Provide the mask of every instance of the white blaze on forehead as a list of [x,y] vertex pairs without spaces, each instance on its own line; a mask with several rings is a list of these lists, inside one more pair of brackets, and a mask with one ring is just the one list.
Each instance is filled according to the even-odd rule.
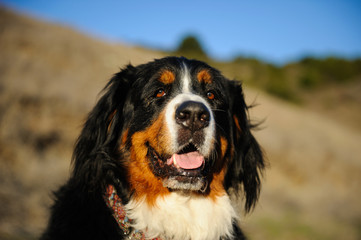
[[185,64],[184,62],[183,64],[183,68],[181,82],[182,80],[182,92],[187,93],[191,92],[191,77],[188,69],[186,65]]
[[204,141],[200,149],[200,153],[205,156],[209,155],[211,150],[215,135],[215,121],[214,116],[212,112],[211,107],[207,101],[202,96],[191,91],[191,77],[189,72],[185,64],[184,65],[183,71],[181,79],[181,92],[167,104],[166,109],[166,123],[170,133],[171,137],[171,144],[172,152],[175,153],[179,151],[183,146],[179,146],[178,141],[178,131],[180,127],[175,120],[175,113],[178,106],[187,101],[199,102],[205,105],[210,113],[209,125],[203,129],[204,133]]

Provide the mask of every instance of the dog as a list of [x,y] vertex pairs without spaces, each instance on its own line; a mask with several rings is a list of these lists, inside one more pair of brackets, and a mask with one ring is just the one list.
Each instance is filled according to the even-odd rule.
[[54,193],[55,198],[47,228],[42,235],[42,240],[67,239],[189,239],[193,240],[210,239],[246,239],[238,224],[238,216],[230,196],[243,197],[245,211],[248,212],[254,208],[260,193],[261,177],[265,164],[262,149],[250,131],[254,127],[248,116],[248,107],[245,102],[241,82],[226,79],[219,71],[203,62],[182,57],[166,57],[138,66],[128,65],[116,74],[112,78],[103,90],[103,94],[89,115],[75,146],[72,163],[73,170],[67,183]]

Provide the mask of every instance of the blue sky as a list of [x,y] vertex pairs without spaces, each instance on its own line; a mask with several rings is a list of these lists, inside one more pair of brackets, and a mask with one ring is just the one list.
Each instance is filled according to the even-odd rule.
[[209,1],[197,0],[169,1],[161,0],[143,1],[139,0],[127,1],[104,0],[100,1],[88,0],[0,0],[1,4],[48,21],[65,24],[88,34],[108,40],[169,50],[176,48],[183,37],[189,34],[196,35],[209,55],[220,60],[226,60],[238,55],[260,58],[274,63],[281,64],[309,55],[318,56],[335,55],[348,58],[361,57],[361,0],[249,0]]

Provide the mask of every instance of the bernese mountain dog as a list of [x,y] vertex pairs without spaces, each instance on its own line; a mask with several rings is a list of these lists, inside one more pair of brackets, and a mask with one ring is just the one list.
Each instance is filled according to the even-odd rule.
[[75,147],[73,158],[73,168],[69,181],[55,193],[55,202],[52,208],[48,226],[40,239],[46,240],[65,239],[163,239],[193,240],[246,239],[238,225],[238,217],[235,208],[236,204],[231,199],[241,196],[246,212],[252,210],[259,196],[261,172],[265,166],[261,149],[251,132],[252,127],[248,115],[248,107],[245,102],[240,82],[226,79],[219,71],[200,61],[174,57],[167,57],[137,66],[128,65],[111,79],[103,91],[103,95],[89,115]]

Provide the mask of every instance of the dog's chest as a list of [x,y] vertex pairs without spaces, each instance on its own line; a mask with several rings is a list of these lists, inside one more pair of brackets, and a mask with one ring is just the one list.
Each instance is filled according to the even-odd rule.
[[236,214],[227,195],[220,196],[213,200],[209,198],[196,196],[189,197],[176,193],[172,193],[164,197],[159,197],[154,206],[150,206],[143,200],[137,201],[132,199],[126,206],[127,212],[130,218],[133,219],[133,227],[144,232],[147,238],[152,238],[159,237],[163,239],[190,239],[194,240],[209,239],[218,239],[222,237],[232,236],[232,226],[233,222],[236,218]]

